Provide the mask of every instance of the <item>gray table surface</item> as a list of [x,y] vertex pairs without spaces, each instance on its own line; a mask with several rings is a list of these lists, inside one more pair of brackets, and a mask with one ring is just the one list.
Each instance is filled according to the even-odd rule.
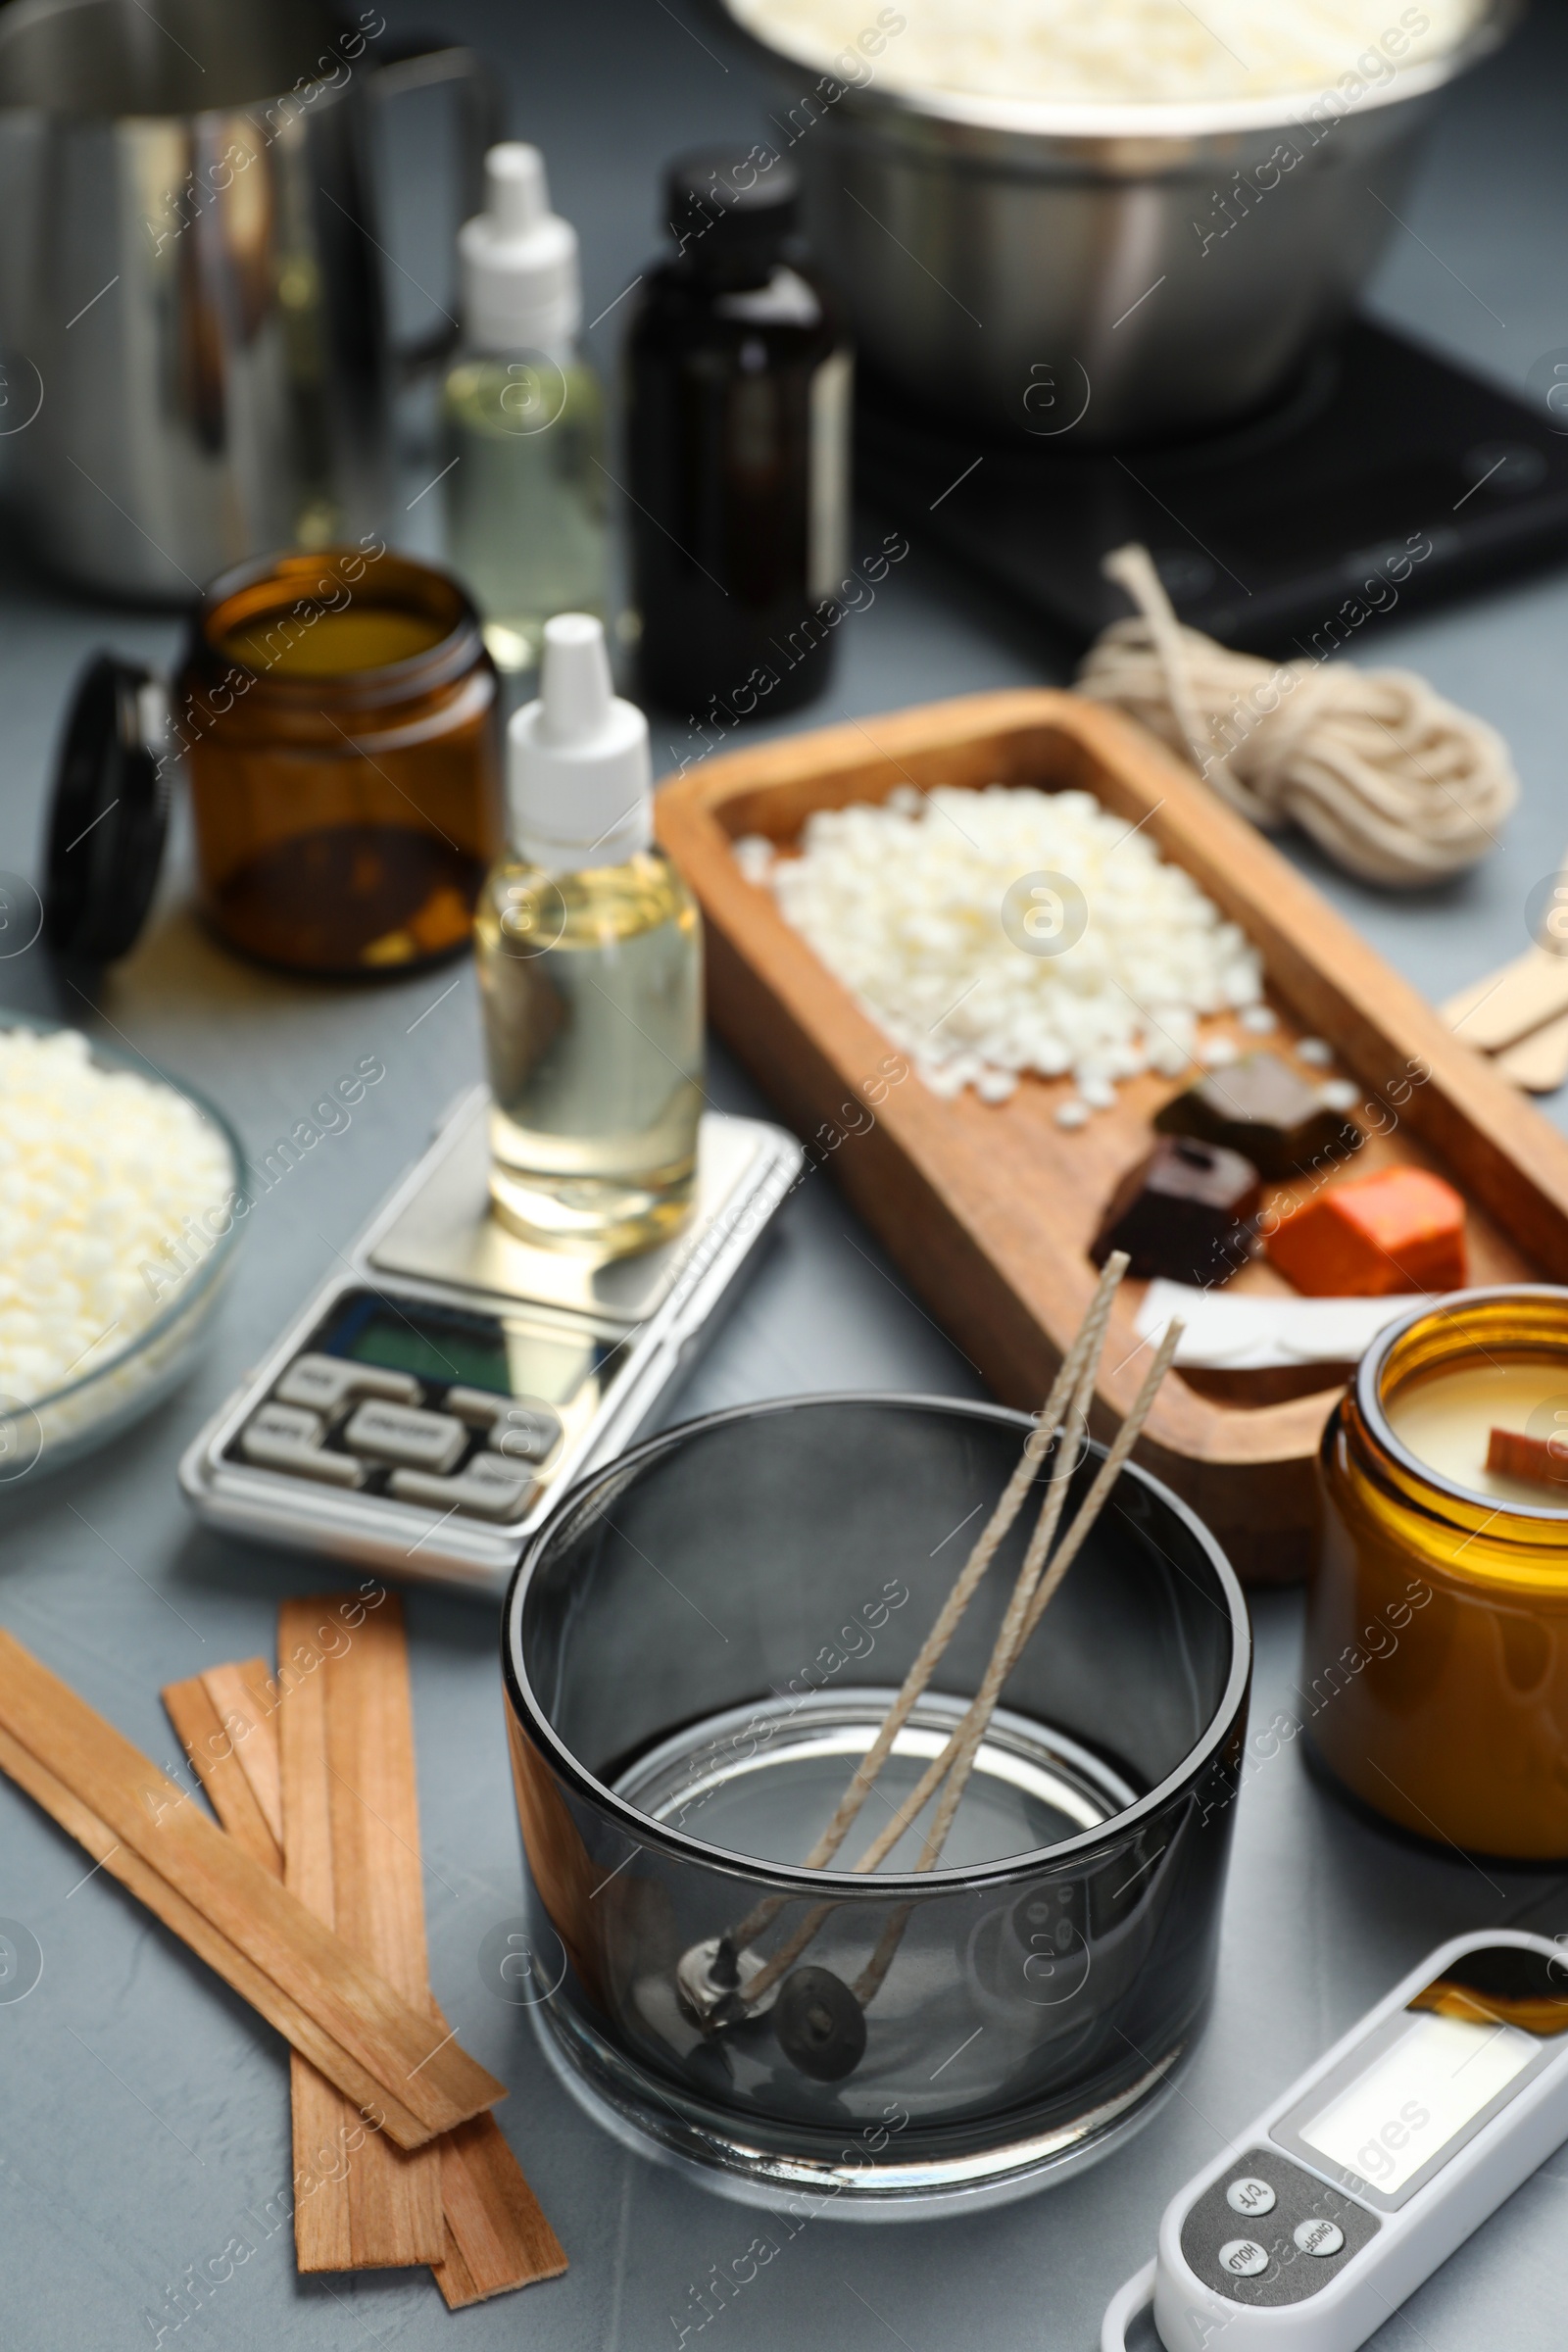
[[[546,2068],[522,2016],[485,1991],[475,1958],[487,1930],[519,1910],[521,1866],[504,1757],[493,1612],[418,1592],[410,1609],[433,1981],[467,2046],[513,2086],[500,2116],[572,2256],[567,2278],[452,2319],[422,2273],[301,2281],[269,2203],[288,2180],[287,2075],[277,2039],[106,1878],[14,1789],[0,1786],[0,1915],[24,1922],[45,1954],[37,1989],[0,2010],[0,2340],[22,2352],[98,2352],[177,2341],[233,2348],[530,2343],[543,2352],[646,2352],[709,2336],[738,2352],[796,2344],[938,2352],[959,2341],[1090,2352],[1107,2295],[1148,2254],[1168,2193],[1440,1937],[1508,1921],[1568,1930],[1565,1881],[1417,1847],[1365,1825],[1303,1774],[1298,1741],[1256,1769],[1240,1803],[1214,2020],[1179,2093],[1128,2151],[1052,2193],[990,2216],[900,2230],[814,2224],[706,2323],[694,2290],[745,2250],[755,2225],[744,2211],[619,2149],[587,2121]],[[208,1360],[181,1395],[76,1474],[16,1492],[0,1525],[0,1620],[161,1762],[174,1751],[156,1694],[162,1683],[270,1645],[278,1597],[331,1582],[331,1571],[199,1533],[174,1488],[176,1453],[374,1206],[480,1055],[473,987],[466,968],[369,992],[312,989],[246,968],[214,947],[188,912],[181,857],[149,939],[90,1004],[54,979],[38,951],[0,964],[0,1002],[77,1020],[205,1088],[260,1152],[363,1054],[379,1054],[388,1079],[260,1205]],[[1560,136],[1568,30],[1543,7],[1522,37],[1454,98],[1375,284],[1374,308],[1507,385],[1568,335],[1568,144]],[[696,139],[762,133],[764,93],[674,5],[599,0],[527,19],[506,0],[447,0],[439,22],[504,61],[516,129],[547,147],[560,205],[583,230],[589,318],[613,299],[649,255],[659,160]],[[1498,854],[1463,883],[1406,901],[1360,890],[1286,845],[1414,982],[1440,995],[1522,946],[1522,903],[1563,847],[1563,663],[1568,575],[1558,571],[1363,637],[1354,658],[1412,664],[1510,736],[1526,794]],[[975,1379],[818,1174],[792,1200],[774,1252],[684,1398],[683,1412],[792,1391],[862,1386],[975,1394]],[[943,567],[908,514],[911,557],[844,631],[832,694],[801,723],[1063,674],[1058,655]],[[0,867],[34,872],[42,784],[62,695],[86,648],[107,641],[165,660],[174,624],[74,603],[7,553],[0,584]],[[1559,2154],[1410,2302],[1376,2341],[1451,2352],[1503,2332],[1524,2352],[1561,2344],[1568,2155]],[[1299,1597],[1258,1598],[1254,1728],[1294,1708]],[[711,1093],[723,1106],[764,1107],[717,1053]],[[397,235],[431,233],[405,174]],[[612,358],[616,315],[593,338]]]

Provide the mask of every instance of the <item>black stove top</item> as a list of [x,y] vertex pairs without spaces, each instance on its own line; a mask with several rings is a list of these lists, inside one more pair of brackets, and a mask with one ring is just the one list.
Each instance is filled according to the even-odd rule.
[[1012,597],[1082,643],[1128,610],[1124,595],[1099,572],[1102,555],[1133,539],[1149,546],[1180,617],[1227,644],[1275,656],[1330,651],[1348,641],[1370,613],[1424,605],[1568,553],[1568,432],[1556,433],[1544,415],[1380,327],[1359,319],[1280,405],[1254,420],[1199,441],[1088,452],[1032,441],[1024,428],[1007,444],[939,419],[911,417],[906,398],[866,380],[858,403],[858,467],[866,493]]

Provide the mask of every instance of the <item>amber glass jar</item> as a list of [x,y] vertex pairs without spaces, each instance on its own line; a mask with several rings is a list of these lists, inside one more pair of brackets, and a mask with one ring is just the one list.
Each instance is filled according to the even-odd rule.
[[466,948],[479,882],[503,844],[498,686],[472,605],[448,574],[386,550],[377,540],[367,547],[272,557],[223,575],[203,595],[172,699],[172,716],[190,778],[201,887],[208,916],[225,939],[251,956],[294,970],[333,976],[399,974]]
[[[1458,1295],[1394,1325],[1365,1354],[1355,1383],[1329,1420],[1323,1444],[1324,1521],[1309,1601],[1301,1687],[1310,1738],[1330,1769],[1366,1804],[1416,1834],[1496,1856],[1535,1860],[1568,1858],[1568,1290],[1523,1287]],[[1528,1476],[1500,1475],[1486,1466],[1492,1429],[1517,1432],[1536,1467]]]

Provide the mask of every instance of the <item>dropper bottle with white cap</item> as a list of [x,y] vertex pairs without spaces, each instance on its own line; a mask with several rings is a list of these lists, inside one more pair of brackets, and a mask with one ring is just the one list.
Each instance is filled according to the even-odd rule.
[[634,1253],[669,1238],[685,1220],[693,1199],[703,1077],[702,933],[699,911],[679,873],[653,839],[650,736],[641,710],[614,695],[599,617],[564,612],[544,627],[540,697],[513,715],[509,729],[509,853],[489,873],[476,911],[476,949],[492,1097],[492,1207],[500,1222],[531,1243],[605,1258]]
[[486,159],[486,210],[464,224],[458,239],[463,308],[462,347],[444,385],[447,553],[481,612],[487,645],[515,701],[535,680],[545,619],[553,612],[573,609],[609,618],[609,581],[604,398],[598,379],[578,346],[581,307],[577,237],[572,225],[551,212],[543,157],[532,145],[509,141],[490,149]]

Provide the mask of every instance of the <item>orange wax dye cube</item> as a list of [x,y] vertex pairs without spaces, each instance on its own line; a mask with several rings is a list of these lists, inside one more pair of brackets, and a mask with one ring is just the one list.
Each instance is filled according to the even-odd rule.
[[1441,1292],[1463,1288],[1467,1280],[1463,1200],[1446,1182],[1414,1167],[1396,1167],[1325,1190],[1288,1214],[1266,1243],[1268,1256],[1299,1291],[1310,1296],[1371,1297],[1412,1291]]

